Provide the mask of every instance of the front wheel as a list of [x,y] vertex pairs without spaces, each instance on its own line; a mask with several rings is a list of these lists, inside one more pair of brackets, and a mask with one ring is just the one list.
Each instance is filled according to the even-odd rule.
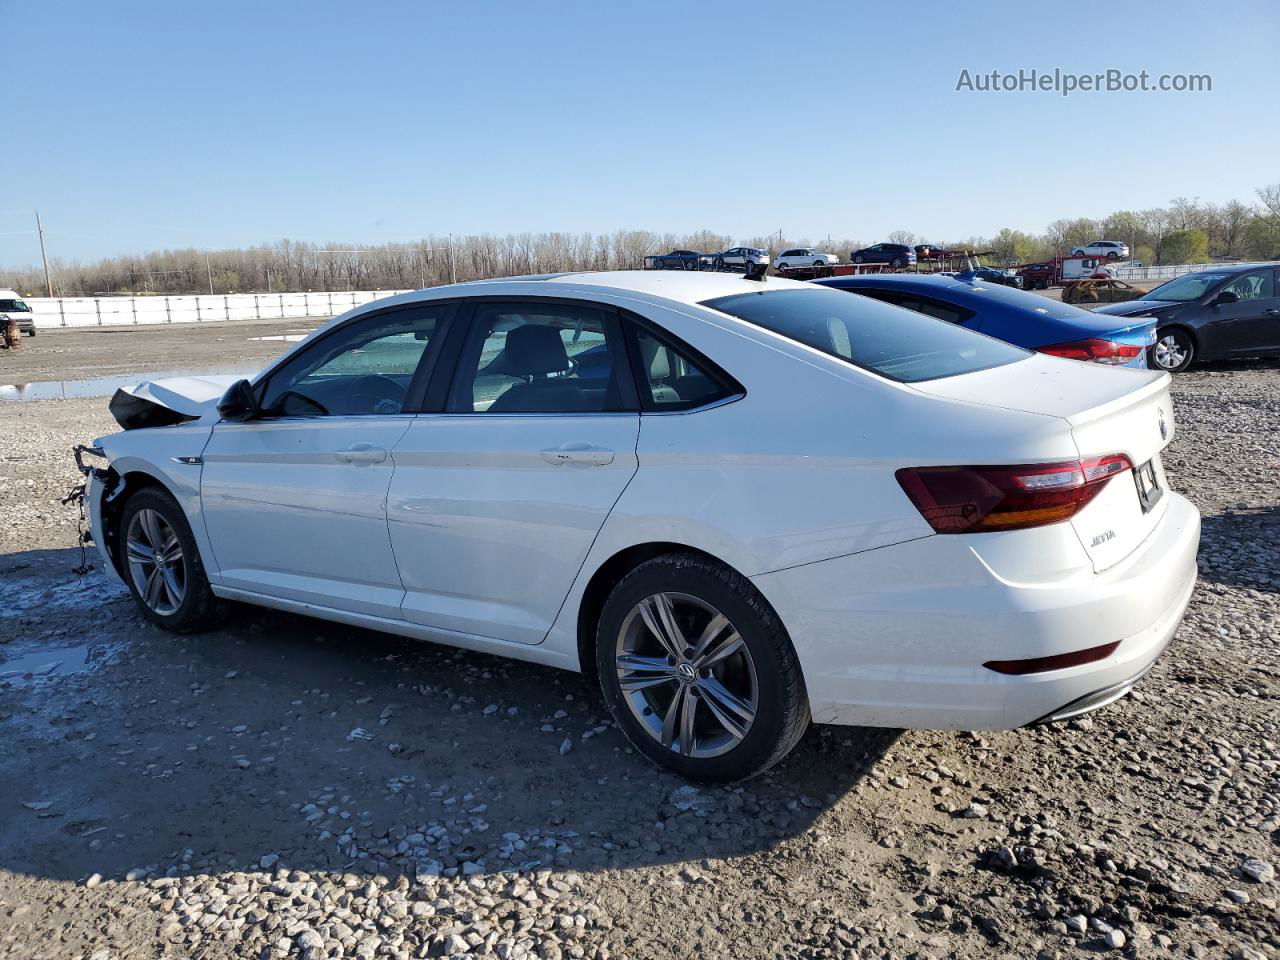
[[784,262],[779,264],[777,269],[782,270],[789,269],[789,264]]
[[124,578],[142,614],[157,625],[178,633],[194,632],[216,624],[222,611],[221,602],[213,595],[188,523],[180,506],[165,490],[146,488],[131,496],[124,508],[120,528],[123,534],[120,543]]
[[33,327],[32,329],[28,331],[28,335],[33,338],[37,335],[37,330]]
[[1158,331],[1156,343],[1151,347],[1149,357],[1154,368],[1170,372],[1182,372],[1190,366],[1195,354],[1195,346],[1189,334],[1179,328],[1166,328]]
[[774,765],[791,751],[809,725],[810,714],[799,663],[786,631],[766,602],[745,578],[707,559],[689,554],[673,554],[649,560],[628,574],[611,592],[597,625],[596,649],[597,667],[604,697],[616,722],[634,746],[653,761],[691,780],[720,783],[748,778]]

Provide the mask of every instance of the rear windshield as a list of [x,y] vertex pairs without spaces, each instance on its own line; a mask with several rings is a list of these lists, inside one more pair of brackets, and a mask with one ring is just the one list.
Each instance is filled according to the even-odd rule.
[[897,381],[914,382],[948,377],[1011,363],[1029,356],[1028,351],[928,316],[865,297],[851,296],[846,292],[816,286],[810,289],[792,289],[745,293],[709,300],[701,304],[764,328],[848,362]]

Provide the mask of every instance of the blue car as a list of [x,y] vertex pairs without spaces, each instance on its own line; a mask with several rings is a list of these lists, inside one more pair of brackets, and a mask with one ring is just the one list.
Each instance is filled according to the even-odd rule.
[[1078,360],[1133,367],[1147,367],[1147,348],[1155,342],[1155,319],[1150,317],[1121,318],[1092,312],[1039,295],[988,282],[969,272],[949,276],[901,274],[878,274],[825,278],[811,282],[867,296],[942,319],[1038,352]]

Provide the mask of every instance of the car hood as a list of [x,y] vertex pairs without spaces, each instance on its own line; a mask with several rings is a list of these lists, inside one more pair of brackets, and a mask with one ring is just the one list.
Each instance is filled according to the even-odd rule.
[[147,427],[168,425],[198,418],[216,410],[217,402],[229,386],[244,376],[243,375],[225,375],[192,376],[142,382],[133,386],[118,389],[110,401],[109,408],[113,416],[124,430]]
[[1153,314],[1183,305],[1175,301],[1145,300],[1134,300],[1132,301],[1108,304],[1097,308],[1091,312],[1098,314],[1106,314],[1116,316],[1137,316],[1147,314]]

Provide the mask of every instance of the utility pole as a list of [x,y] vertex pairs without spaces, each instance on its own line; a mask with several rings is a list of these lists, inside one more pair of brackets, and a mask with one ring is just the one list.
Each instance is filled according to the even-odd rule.
[[53,298],[54,295],[45,247],[44,233],[39,213],[36,210],[35,214],[37,225],[43,265],[46,282],[47,294],[48,298]]
[[205,256],[210,296],[214,294],[214,290],[212,278],[210,260],[207,254]]

